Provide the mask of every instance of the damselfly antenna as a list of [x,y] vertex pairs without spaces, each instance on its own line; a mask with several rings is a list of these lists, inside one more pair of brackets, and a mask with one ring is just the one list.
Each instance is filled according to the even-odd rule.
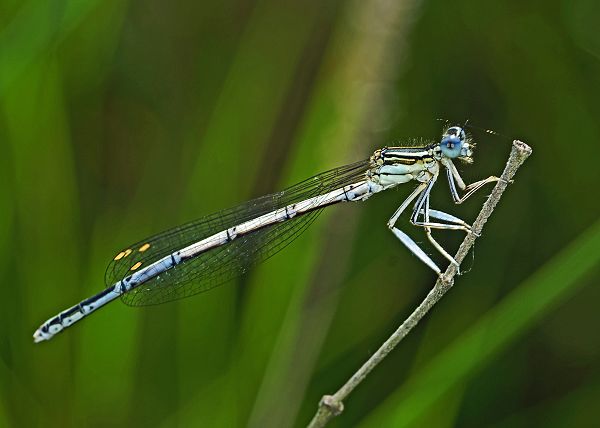
[[[464,129],[478,130],[477,131],[506,138],[509,138],[504,135],[496,131],[489,129],[477,126],[470,123],[470,119],[466,119],[463,124],[462,127]],[[437,118],[436,120],[444,123],[444,128],[448,128],[449,124],[451,123],[449,120],[441,118]]]

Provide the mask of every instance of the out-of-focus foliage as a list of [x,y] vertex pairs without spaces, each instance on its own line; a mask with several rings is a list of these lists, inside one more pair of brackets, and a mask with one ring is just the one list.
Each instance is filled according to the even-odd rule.
[[[437,138],[442,118],[496,130],[507,137],[477,134],[476,163],[459,167],[469,182],[502,171],[513,138],[523,139],[535,149],[494,213],[477,245],[470,273],[458,279],[455,288],[347,401],[345,411],[331,426],[407,426],[584,427],[600,421],[600,362],[598,264],[600,258],[597,137],[600,133],[600,35],[596,27],[600,6],[592,0],[519,2],[315,1],[47,1],[3,0],[0,11],[0,427],[131,426],[289,427],[307,425],[321,396],[336,390],[415,307],[436,278],[388,232],[385,222],[410,190],[410,185],[363,203],[329,209],[298,241],[242,279],[192,299],[138,310],[114,303],[47,343],[33,345],[30,335],[44,319],[102,289],[104,267],[116,250],[157,231],[283,187],[326,169],[367,157],[377,147],[414,138]],[[434,190],[435,206],[472,220],[486,193],[454,207],[443,179]],[[439,232],[440,242],[453,249],[461,237]],[[404,219],[401,225],[422,242],[425,238]]]

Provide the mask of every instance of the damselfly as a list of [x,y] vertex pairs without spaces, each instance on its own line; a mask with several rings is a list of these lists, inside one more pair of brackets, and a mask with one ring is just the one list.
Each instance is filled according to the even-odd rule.
[[[441,140],[416,147],[388,147],[377,150],[368,159],[319,174],[281,192],[257,198],[233,208],[219,212],[138,242],[119,252],[110,263],[105,274],[106,289],[98,294],[79,303],[45,322],[33,335],[35,342],[51,339],[56,334],[118,297],[128,305],[136,306],[151,305],[171,301],[206,291],[246,272],[250,266],[268,258],[290,243],[312,222],[323,208],[341,202],[364,201],[374,194],[413,181],[419,184],[402,203],[386,224],[394,235],[417,257],[439,275],[443,272],[430,257],[405,233],[396,227],[399,217],[410,204],[414,202],[410,223],[423,228],[429,241],[451,264],[459,265],[453,258],[432,236],[432,229],[457,230],[471,233],[471,226],[461,219],[450,214],[430,208],[430,193],[442,169],[446,171],[450,192],[455,203],[460,204],[485,184],[499,180],[495,175],[466,186],[453,162],[454,158],[471,163],[474,144],[461,126],[451,126],[443,134]],[[457,188],[464,192],[461,197]]]

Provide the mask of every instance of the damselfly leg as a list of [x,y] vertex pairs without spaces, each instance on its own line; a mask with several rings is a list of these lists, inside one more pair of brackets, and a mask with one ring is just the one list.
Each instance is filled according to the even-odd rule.
[[422,195],[429,189],[431,189],[432,182],[431,181],[420,183],[403,202],[390,219],[387,224],[392,233],[417,257],[439,275],[441,275],[442,271],[430,257],[405,233],[396,227],[395,226],[400,216],[415,198],[419,197],[415,205],[420,206],[423,201]]
[[[433,174],[428,181],[420,184],[399,207],[388,222],[388,226],[399,240],[416,256],[439,275],[441,275],[441,270],[431,258],[416,244],[414,240],[395,226],[402,212],[416,199],[410,221],[415,226],[423,227],[429,241],[451,264],[455,265],[460,275],[460,267],[456,261],[436,240],[432,234],[432,229],[443,230],[461,230],[471,234],[471,226],[460,218],[444,212],[430,208],[430,192],[437,179],[437,174]],[[451,160],[441,161],[446,168],[451,194],[455,203],[460,204],[485,185],[500,180],[499,178],[494,176],[466,185]],[[457,187],[466,192],[462,197],[458,192]],[[433,222],[429,219],[441,220],[441,222]]]
[[[424,228],[427,238],[431,243],[449,262],[455,266],[460,275],[460,269],[459,265],[456,261],[432,236],[432,228],[447,230],[464,230],[468,232],[469,229],[462,225],[438,223],[430,221],[430,217],[429,200],[431,186],[423,192],[423,205],[415,205],[410,221],[414,225],[419,226]],[[422,212],[423,221],[419,221],[419,216]]]
[[[442,161],[442,163],[446,168],[447,176],[451,194],[455,203],[460,204],[467,199],[478,190],[486,184],[501,180],[499,177],[491,176],[485,179],[466,185],[455,166],[451,161]],[[458,186],[462,190],[467,192],[463,195],[459,196],[456,186]]]

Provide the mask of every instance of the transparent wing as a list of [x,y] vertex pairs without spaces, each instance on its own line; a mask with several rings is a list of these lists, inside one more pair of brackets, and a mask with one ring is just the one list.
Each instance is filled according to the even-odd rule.
[[253,218],[253,213],[269,212],[268,207],[273,204],[273,198],[277,195],[267,195],[229,209],[208,215],[202,218],[168,230],[133,244],[118,253],[109,264],[105,272],[105,286],[110,286],[118,282],[131,273],[131,268],[140,262],[142,266],[146,266],[172,253],[178,249],[185,247],[227,228],[231,227],[237,222],[243,222]]
[[[153,305],[186,297],[206,291],[245,273],[249,267],[267,259],[285,247],[312,223],[322,210],[318,209],[283,222],[271,225],[235,239],[228,243],[210,250],[184,262],[131,290],[121,297],[126,304],[136,306]],[[369,167],[369,159],[331,170],[308,179],[281,192],[254,199],[236,207],[212,214],[138,242],[118,253],[108,266],[105,276],[107,286],[113,285],[131,273],[131,268],[139,263],[146,266],[178,250],[224,230],[272,211],[310,198],[361,180]]]
[[126,304],[133,306],[141,306],[158,304],[191,296],[211,289],[243,274],[252,266],[266,259],[281,250],[305,229],[318,215],[321,210],[316,210],[307,214],[282,223],[276,224],[246,236],[237,238],[229,243],[188,260],[124,294],[121,298]]

